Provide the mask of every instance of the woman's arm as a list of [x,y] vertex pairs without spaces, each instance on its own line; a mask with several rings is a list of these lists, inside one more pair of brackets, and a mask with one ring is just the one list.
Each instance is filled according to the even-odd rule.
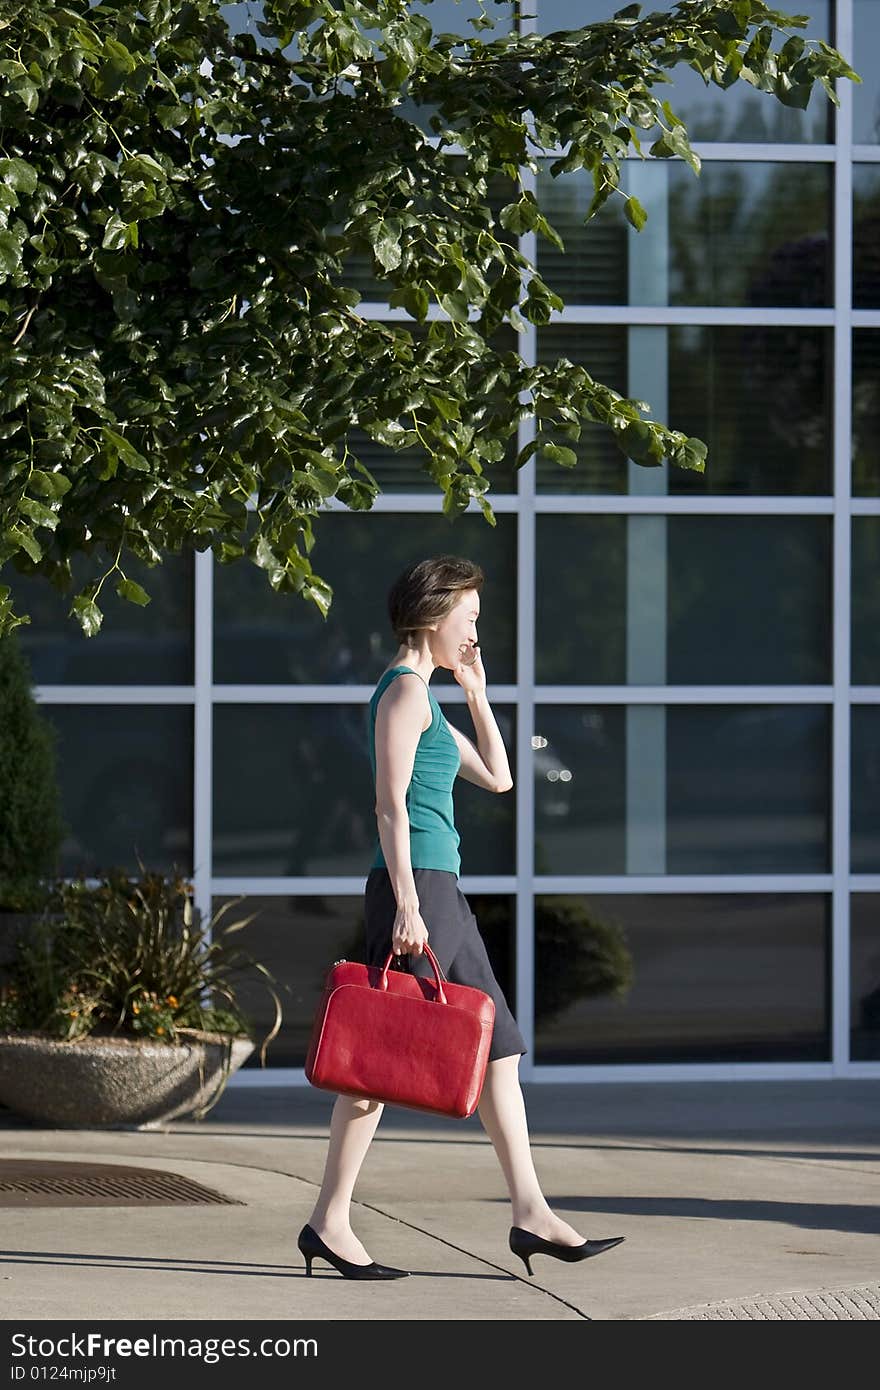
[[457,730],[449,726],[461,754],[459,774],[462,778],[486,789],[500,793],[512,789],[513,783],[504,743],[488,699],[486,688],[486,675],[479,646],[475,643],[472,649],[474,660],[470,663],[459,662],[453,672],[455,679],[464,690],[476,733],[477,745]]
[[485,691],[467,693],[467,703],[474,725],[477,741],[477,745],[456,730],[453,735],[459,745],[462,761],[459,773],[463,778],[487,789],[499,793],[508,791],[514,786],[504,742]]
[[430,726],[431,712],[422,680],[415,672],[411,681],[405,671],[396,677],[379,699],[375,722],[376,800],[375,807],[380,843],[398,907],[418,907],[418,898],[411,862],[409,817],[406,802],[406,794],[411,780],[418,741],[424,729]]

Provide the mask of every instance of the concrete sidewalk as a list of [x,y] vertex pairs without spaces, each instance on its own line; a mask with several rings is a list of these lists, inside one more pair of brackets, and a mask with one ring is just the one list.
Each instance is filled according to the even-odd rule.
[[160,1131],[39,1130],[0,1110],[0,1158],[82,1160],[153,1168],[184,1175],[237,1201],[239,1205],[13,1208],[2,1211],[0,1294],[3,1319],[127,1319],[614,1320],[666,1318],[880,1318],[880,1081],[790,1082],[524,1085],[535,1164],[550,1204],[588,1237],[625,1235],[626,1243],[595,1260],[570,1266],[536,1255],[533,1279],[507,1246],[510,1211],[500,1166],[478,1119],[447,1121],[387,1106],[355,1190],[353,1225],[373,1259],[412,1270],[411,1279],[367,1283],[345,1280],[321,1260],[307,1281],[295,1235],[310,1213],[323,1168],[333,1097],[309,1088],[230,1089],[204,1122],[177,1122]]

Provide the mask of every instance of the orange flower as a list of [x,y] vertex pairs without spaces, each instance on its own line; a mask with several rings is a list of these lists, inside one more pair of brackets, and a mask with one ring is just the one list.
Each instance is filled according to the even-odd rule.
[[170,994],[167,998],[166,1002],[175,1008],[178,1007],[179,1002],[176,996]]
[[165,1033],[164,1027],[160,1025],[156,1030],[157,1034],[162,1035]]

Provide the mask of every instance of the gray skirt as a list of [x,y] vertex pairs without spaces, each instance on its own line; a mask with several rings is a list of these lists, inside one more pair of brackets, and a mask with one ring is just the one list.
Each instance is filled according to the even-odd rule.
[[[448,981],[478,988],[490,995],[495,1003],[495,1020],[489,1060],[528,1052],[525,1042],[492,969],[476,919],[460,889],[457,875],[450,871],[414,866],[413,871],[421,914],[429,933],[428,943]],[[366,883],[364,901],[366,958],[367,965],[384,965],[391,948],[393,927],[397,906],[387,866],[371,867]],[[434,979],[434,973],[427,955],[414,956],[408,953],[397,958],[401,966],[418,975]]]

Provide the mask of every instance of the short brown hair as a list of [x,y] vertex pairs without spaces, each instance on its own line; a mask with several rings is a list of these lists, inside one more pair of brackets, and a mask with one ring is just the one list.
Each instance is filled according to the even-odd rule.
[[420,561],[410,566],[397,578],[388,594],[388,614],[393,631],[400,643],[412,644],[417,632],[432,623],[444,619],[455,606],[461,593],[467,590],[480,588],[484,581],[483,571],[475,562],[453,555],[442,555]]

